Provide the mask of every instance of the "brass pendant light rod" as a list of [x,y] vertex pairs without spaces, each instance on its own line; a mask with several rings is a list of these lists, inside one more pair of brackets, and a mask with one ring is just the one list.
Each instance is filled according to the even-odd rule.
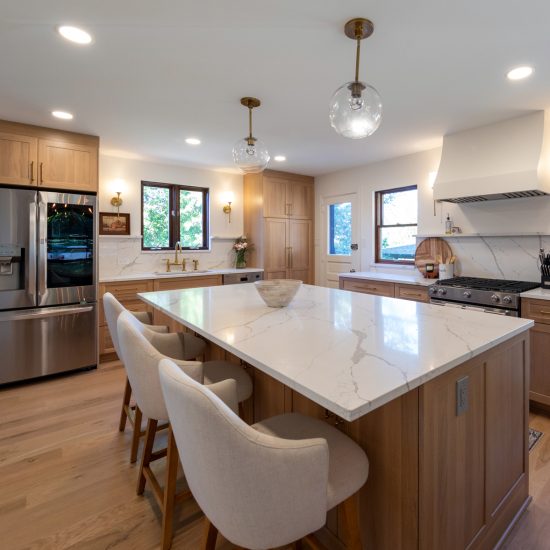
[[248,145],[254,145],[255,139],[252,132],[252,112],[253,108],[259,107],[261,105],[261,101],[259,99],[251,97],[245,97],[240,99],[241,104],[249,109],[249,128]]
[[374,24],[369,19],[363,18],[355,18],[350,20],[345,24],[344,31],[347,37],[356,41],[357,42],[355,76],[355,82],[359,82],[360,49],[360,41],[371,36],[374,30]]

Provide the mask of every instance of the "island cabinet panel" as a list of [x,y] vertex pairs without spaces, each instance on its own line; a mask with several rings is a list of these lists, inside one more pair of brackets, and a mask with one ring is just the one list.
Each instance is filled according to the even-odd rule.
[[[527,376],[529,345],[525,336],[519,336],[423,385],[420,390],[419,547],[423,549],[438,548],[454,549],[475,548],[494,548],[521,508],[528,503]],[[457,383],[467,377],[468,393],[466,410],[457,415]]]
[[[430,548],[461,549],[468,547],[485,524],[484,511],[484,479],[485,471],[484,448],[484,418],[485,396],[483,363],[471,362],[424,385],[420,393],[420,530],[420,548],[426,549]],[[456,413],[456,381],[468,377],[468,409],[459,417]]]
[[535,321],[535,325],[530,331],[531,356],[530,371],[530,400],[541,405],[547,410],[550,408],[550,301],[544,300],[526,299],[522,299],[522,317],[531,319]]
[[0,132],[0,180],[2,183],[15,185],[36,185],[37,163],[38,157],[37,148],[38,140],[34,137],[15,134],[4,132]]

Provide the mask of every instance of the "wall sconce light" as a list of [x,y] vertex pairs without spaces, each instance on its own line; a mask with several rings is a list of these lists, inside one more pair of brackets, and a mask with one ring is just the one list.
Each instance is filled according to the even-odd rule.
[[121,193],[120,191],[116,191],[116,197],[112,197],[111,201],[111,204],[117,208],[117,215],[119,218],[120,210],[120,206],[121,206],[123,202],[121,198]]
[[226,204],[223,205],[223,210],[224,214],[228,215],[228,222],[231,223],[231,213],[232,209],[231,206],[234,200],[234,194],[231,192],[227,192],[222,195],[222,202]]

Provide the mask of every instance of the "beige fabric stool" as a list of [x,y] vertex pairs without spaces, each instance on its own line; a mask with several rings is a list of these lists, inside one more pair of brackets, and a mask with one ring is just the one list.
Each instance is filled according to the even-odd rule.
[[[185,333],[172,333],[162,338],[163,351],[164,355],[178,359],[194,359],[203,354],[206,346],[204,340],[193,335]],[[130,456],[130,463],[136,463],[140,439],[146,434],[141,428],[142,422],[142,414],[139,407],[130,405],[132,390],[127,376],[125,386],[119,424],[119,431],[124,432],[127,419],[133,429]],[[122,312],[127,311],[112,293],[105,293],[103,297],[104,311],[113,344],[118,357],[122,360],[119,344],[116,324],[119,316]],[[130,313],[150,330],[159,333],[168,333],[168,327],[151,324],[151,315],[147,312],[132,312]]]
[[[249,427],[218,397],[166,358],[159,364],[160,380],[168,413],[190,489],[208,519],[202,549],[214,549],[218,529],[231,542],[241,548],[266,549],[294,543],[298,548],[302,538],[308,538],[325,524],[327,511],[341,503],[348,534],[347,548],[361,549],[355,494],[366,482],[368,475],[368,460],[363,450],[342,432],[322,421],[294,413],[276,416]],[[233,381],[218,383],[218,396],[223,388],[225,395],[235,390]]]
[[[151,332],[128,312],[123,312],[118,318],[117,329],[122,357],[137,404],[148,420],[143,454],[141,460],[137,489],[137,494],[143,494],[147,480],[162,511],[162,534],[161,545],[163,549],[170,548],[172,537],[174,507],[176,502],[191,496],[188,490],[176,496],[176,482],[178,463],[178,454],[173,434],[169,427],[167,450],[154,453],[153,448],[157,427],[159,421],[168,421],[168,415],[161,390],[158,367],[160,360],[164,359],[162,341],[166,335]],[[238,403],[249,398],[252,393],[252,381],[240,366],[223,361],[200,362],[196,361],[172,360],[173,367],[180,369],[199,383],[210,383],[215,385],[229,379],[233,391],[224,393],[225,385],[221,388],[220,395],[225,396],[235,411]],[[162,488],[150,466],[150,462],[167,456],[165,481]]]

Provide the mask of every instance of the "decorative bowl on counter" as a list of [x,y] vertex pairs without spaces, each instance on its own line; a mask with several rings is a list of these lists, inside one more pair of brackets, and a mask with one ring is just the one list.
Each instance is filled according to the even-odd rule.
[[272,280],[265,280],[257,281],[254,283],[259,294],[266,304],[267,306],[277,308],[286,307],[292,300],[301,286],[302,281],[289,279],[274,279]]

